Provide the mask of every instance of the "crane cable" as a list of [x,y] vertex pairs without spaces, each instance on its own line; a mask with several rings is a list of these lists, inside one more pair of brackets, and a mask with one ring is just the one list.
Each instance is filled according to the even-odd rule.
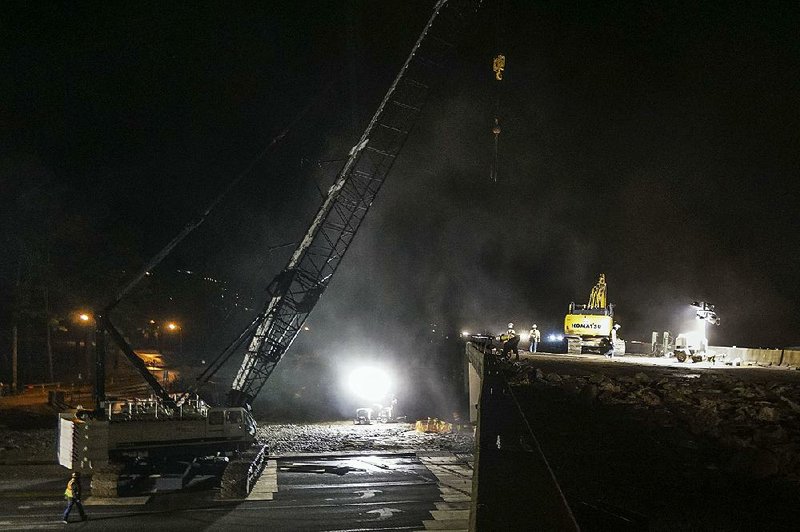
[[492,131],[493,137],[492,148],[493,152],[492,157],[492,162],[490,168],[490,180],[494,183],[498,182],[499,137],[501,132],[500,119],[500,100],[502,83],[504,78],[504,73],[506,66],[506,58],[505,54],[501,52],[500,41],[500,26],[505,14],[505,1],[498,3],[495,19],[495,55],[492,62],[492,69],[494,73],[495,96]]

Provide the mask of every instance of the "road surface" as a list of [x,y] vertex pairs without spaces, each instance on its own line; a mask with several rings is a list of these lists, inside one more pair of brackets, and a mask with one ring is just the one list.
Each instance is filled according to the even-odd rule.
[[216,491],[200,485],[195,491],[128,498],[121,503],[94,505],[91,496],[85,501],[90,520],[81,523],[76,512],[70,518],[77,521],[64,526],[60,517],[64,502],[60,496],[66,476],[63,471],[47,466],[28,466],[39,471],[30,478],[0,481],[0,502],[4,509],[0,522],[0,530],[123,530],[138,531],[147,530],[196,531],[205,530],[358,531],[404,530],[465,530],[468,518],[471,480],[470,456],[443,452],[389,454],[355,454],[343,456],[309,456],[287,457],[271,460],[250,497],[245,501],[227,502],[216,500]]

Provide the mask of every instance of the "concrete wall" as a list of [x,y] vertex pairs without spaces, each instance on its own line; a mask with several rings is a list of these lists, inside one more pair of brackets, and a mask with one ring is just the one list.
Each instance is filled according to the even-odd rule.
[[747,348],[716,346],[710,346],[709,350],[716,353],[725,354],[727,361],[732,361],[738,358],[744,364],[753,364],[763,366],[777,366],[800,367],[800,350],[764,349]]
[[787,366],[796,367],[800,367],[800,350],[783,350],[783,358],[780,365]]
[[480,397],[480,393],[482,373],[483,355],[481,351],[474,346],[471,342],[466,342],[466,354],[468,370],[469,408],[469,417],[471,423],[477,423],[478,419],[478,405]]

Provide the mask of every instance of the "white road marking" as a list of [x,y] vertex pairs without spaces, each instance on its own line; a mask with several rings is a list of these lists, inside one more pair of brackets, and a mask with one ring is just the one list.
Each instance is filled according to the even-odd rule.
[[376,490],[371,489],[367,490],[363,490],[353,492],[358,495],[360,492],[361,496],[359,498],[359,499],[363,499],[374,498],[377,493],[381,493],[384,491],[380,490]]
[[376,513],[377,515],[377,519],[380,520],[391,518],[395,512],[400,513],[403,511],[399,509],[385,507],[380,509],[372,510],[365,513],[371,514]]

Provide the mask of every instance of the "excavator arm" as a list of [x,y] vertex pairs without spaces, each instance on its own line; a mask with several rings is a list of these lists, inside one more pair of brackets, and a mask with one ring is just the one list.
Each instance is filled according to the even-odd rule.
[[601,273],[598,281],[592,289],[588,303],[586,308],[593,309],[602,309],[606,307],[607,295],[607,287],[605,277],[605,275]]

